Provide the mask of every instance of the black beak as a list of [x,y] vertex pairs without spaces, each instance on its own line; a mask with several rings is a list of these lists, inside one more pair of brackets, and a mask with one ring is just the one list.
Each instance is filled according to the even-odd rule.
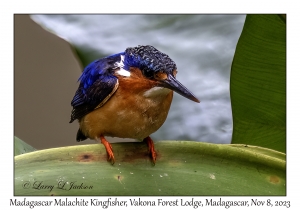
[[161,80],[160,81],[160,86],[170,89],[187,98],[195,102],[200,103],[200,101],[184,86],[177,80],[176,79],[173,75],[169,74],[167,79]]

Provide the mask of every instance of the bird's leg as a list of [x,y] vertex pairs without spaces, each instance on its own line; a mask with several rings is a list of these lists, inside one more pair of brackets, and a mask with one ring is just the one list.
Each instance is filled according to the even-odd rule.
[[107,161],[110,161],[112,165],[115,163],[114,155],[113,152],[111,144],[107,141],[103,135],[101,135],[99,140],[99,138],[96,138],[98,142],[103,144],[105,147],[107,154]]
[[148,137],[146,137],[143,141],[147,143],[148,147],[151,157],[153,164],[155,164],[156,160],[156,156],[157,156],[156,152],[154,148],[154,144],[152,139],[151,139],[149,135]]

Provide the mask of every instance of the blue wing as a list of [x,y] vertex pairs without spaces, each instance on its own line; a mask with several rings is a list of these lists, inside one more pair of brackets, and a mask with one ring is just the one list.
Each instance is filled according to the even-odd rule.
[[105,102],[106,98],[116,90],[118,83],[117,77],[113,74],[116,67],[115,63],[120,61],[121,57],[120,56],[125,53],[120,53],[111,56],[94,61],[87,66],[84,70],[80,78],[79,77],[80,84],[71,103],[73,107],[70,123],[77,119],[81,118],[95,109],[101,102]]

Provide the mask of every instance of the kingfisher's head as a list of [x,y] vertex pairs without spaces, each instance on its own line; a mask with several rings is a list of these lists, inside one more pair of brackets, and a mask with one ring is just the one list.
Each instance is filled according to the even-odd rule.
[[116,67],[120,68],[124,75],[131,73],[129,71],[130,67],[135,67],[141,70],[142,73],[147,79],[157,81],[157,87],[162,87],[167,88],[174,91],[183,96],[191,100],[199,103],[200,101],[184,86],[176,79],[177,69],[175,62],[167,55],[159,51],[152,46],[140,46],[131,48],[127,48],[124,53],[120,54],[121,58],[119,62],[116,62]]

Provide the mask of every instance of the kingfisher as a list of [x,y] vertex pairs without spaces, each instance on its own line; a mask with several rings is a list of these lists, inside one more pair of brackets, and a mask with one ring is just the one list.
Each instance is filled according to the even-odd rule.
[[89,138],[97,141],[105,146],[108,161],[114,164],[115,160],[113,150],[111,144],[106,140],[105,136],[136,139],[147,143],[150,157],[155,165],[157,154],[155,150],[153,141],[150,136],[162,126],[166,119],[169,111],[173,96],[173,91],[195,102],[201,102],[191,92],[176,79],[177,69],[175,62],[166,54],[149,45],[143,46],[139,45],[136,47],[129,47],[123,52],[96,60],[87,65],[78,80],[79,86],[71,102],[72,108],[70,124],[77,119],[79,123],[79,127],[76,138],[78,142],[85,140]]

